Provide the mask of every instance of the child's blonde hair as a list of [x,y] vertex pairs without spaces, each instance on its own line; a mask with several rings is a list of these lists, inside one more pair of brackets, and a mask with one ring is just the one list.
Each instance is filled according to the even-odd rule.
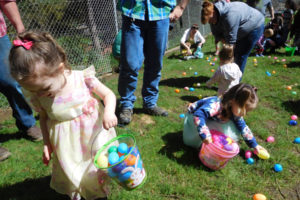
[[223,46],[219,54],[219,58],[223,65],[224,64],[229,63],[233,61],[234,57],[233,45],[225,44],[223,44]]
[[267,29],[265,29],[264,34],[265,37],[267,38],[272,37],[274,33],[273,29],[269,28]]
[[256,93],[257,89],[254,87],[248,84],[241,83],[237,85],[236,85],[228,90],[224,95],[221,102],[222,106],[222,113],[221,111],[222,116],[226,118],[230,118],[233,116],[232,109],[232,101],[234,101],[239,107],[243,113],[244,114],[256,108],[258,101],[258,97]]
[[[26,43],[30,42],[31,46],[27,49],[22,45],[15,45],[11,47],[9,58],[11,75],[18,81],[28,81],[45,75],[50,76],[54,76],[58,74],[59,67],[60,63],[63,63],[65,68],[72,70],[68,64],[67,59],[65,52],[61,46],[57,44],[57,43],[49,33],[43,32],[40,33],[31,31],[29,31],[18,34],[18,41],[20,40],[21,43]],[[43,67],[38,68],[36,64],[42,64]]]

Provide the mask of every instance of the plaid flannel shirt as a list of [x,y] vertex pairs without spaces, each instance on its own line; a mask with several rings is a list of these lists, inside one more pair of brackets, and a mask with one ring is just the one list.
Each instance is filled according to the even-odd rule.
[[[124,15],[128,17],[136,19],[143,20],[149,19],[149,21],[153,21],[160,20],[168,18],[170,13],[172,10],[176,5],[176,0],[119,0],[118,3],[118,8],[122,13]],[[146,14],[148,15],[146,18]],[[147,8],[147,13],[146,11]]]

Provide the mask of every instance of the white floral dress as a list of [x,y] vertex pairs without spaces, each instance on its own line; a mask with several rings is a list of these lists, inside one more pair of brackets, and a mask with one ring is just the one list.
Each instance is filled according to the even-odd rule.
[[74,89],[68,93],[61,96],[57,96],[53,98],[45,97],[39,97],[25,90],[24,93],[29,102],[36,111],[43,109],[47,112],[48,117],[47,126],[49,133],[50,140],[53,150],[52,158],[53,166],[52,177],[50,185],[55,190],[60,193],[69,195],[73,199],[79,199],[83,197],[88,200],[107,196],[107,187],[108,178],[104,172],[96,168],[93,164],[93,157],[99,148],[108,141],[117,136],[113,128],[107,131],[102,126],[102,120],[103,106],[93,95],[92,91],[93,87],[93,83],[96,78],[94,68],[90,67],[82,71],[77,71],[73,70],[71,74],[66,80],[73,83]]

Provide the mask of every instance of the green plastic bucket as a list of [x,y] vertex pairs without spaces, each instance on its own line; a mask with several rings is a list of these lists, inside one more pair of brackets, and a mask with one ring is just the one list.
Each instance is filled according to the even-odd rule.
[[290,56],[294,56],[294,55],[296,48],[297,47],[286,47],[285,46],[286,54]]
[[145,182],[147,178],[146,172],[135,140],[134,136],[129,134],[125,134],[116,137],[112,139],[105,144],[98,150],[94,159],[94,165],[99,169],[106,171],[109,177],[110,177],[120,185],[127,190],[132,190],[141,187]]

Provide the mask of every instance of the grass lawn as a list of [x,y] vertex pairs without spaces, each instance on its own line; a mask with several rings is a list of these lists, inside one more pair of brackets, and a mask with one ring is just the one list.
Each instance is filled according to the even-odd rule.
[[[260,100],[258,108],[248,114],[245,118],[247,123],[254,133],[259,143],[270,151],[271,158],[267,160],[260,160],[256,156],[254,165],[248,165],[245,160],[244,153],[248,148],[241,138],[240,145],[240,154],[230,161],[226,167],[219,171],[213,171],[203,166],[198,158],[198,151],[184,145],[182,139],[183,119],[179,118],[180,113],[185,113],[187,104],[197,100],[199,96],[211,96],[216,94],[216,90],[206,88],[205,83],[212,75],[211,69],[217,69],[218,64],[210,66],[206,58],[213,54],[214,48],[212,38],[209,37],[203,49],[205,55],[204,59],[184,61],[180,60],[176,51],[165,56],[160,85],[160,94],[158,105],[165,108],[169,111],[169,117],[153,117],[142,113],[141,85],[143,73],[140,73],[138,87],[136,93],[137,99],[132,124],[123,128],[117,127],[118,134],[129,133],[135,135],[148,176],[147,182],[142,188],[132,191],[126,191],[116,184],[112,184],[109,199],[160,199],[243,200],[250,200],[255,193],[262,193],[270,199],[277,200],[283,199],[292,200],[300,199],[300,145],[292,143],[296,137],[300,137],[300,127],[287,125],[292,114],[300,115],[300,84],[299,80],[300,70],[300,56],[290,57],[286,56],[283,49],[272,55],[258,58],[251,56],[248,60],[243,82],[249,83],[258,87],[258,95]],[[69,199],[64,196],[58,194],[49,187],[51,168],[43,166],[41,158],[42,152],[42,142],[34,143],[22,138],[18,134],[11,117],[1,122],[0,133],[0,142],[13,153],[8,160],[0,163],[0,199],[25,200],[49,199],[49,200]],[[118,95],[117,88],[118,75],[114,74],[102,81]],[[192,92],[183,90],[185,86],[192,87],[193,84],[198,82],[202,84]],[[283,171],[279,173],[274,172],[273,167],[275,163],[280,163],[283,167]],[[271,135],[275,137],[275,143],[267,143],[266,138]],[[254,66],[253,58],[257,58],[258,65]],[[292,86],[292,90],[287,90],[286,86]],[[174,89],[180,89],[180,93],[175,93]],[[279,63],[275,61],[274,56],[278,57]],[[267,76],[266,71],[270,72],[272,76]],[[183,76],[182,72],[186,72],[186,76]],[[285,63],[281,59],[286,59]]]

